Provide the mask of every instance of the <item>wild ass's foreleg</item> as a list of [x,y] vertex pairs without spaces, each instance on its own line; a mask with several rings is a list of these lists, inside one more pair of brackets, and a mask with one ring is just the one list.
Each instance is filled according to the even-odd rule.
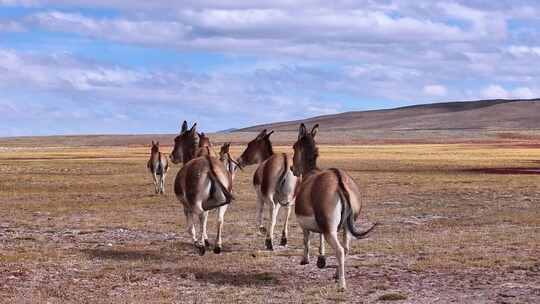
[[266,248],[269,250],[274,250],[273,245],[273,238],[274,230],[278,213],[280,208],[280,206],[278,203],[274,203],[272,198],[272,200],[269,200],[269,205],[270,207],[269,212],[270,218],[267,229],[266,242],[265,240]]
[[305,229],[303,229],[303,234],[304,252],[303,259],[302,259],[300,264],[303,265],[309,264],[309,255],[310,237],[310,231]]
[[317,261],[317,267],[321,269],[325,267],[326,265],[325,247],[325,243],[324,234],[320,232],[319,237],[320,238],[319,255]]
[[263,224],[263,215],[264,203],[264,199],[260,191],[260,189],[256,189],[257,196],[256,209],[256,222],[259,233],[263,235],[267,233],[266,229]]
[[282,233],[282,236],[280,245],[282,246],[286,246],[287,244],[288,232],[288,228],[289,220],[291,212],[291,208],[290,205],[286,207],[285,208],[286,212],[284,225]]
[[155,189],[155,193],[158,194],[159,192],[159,184],[157,174],[154,172],[152,172],[152,175]]
[[221,253],[222,247],[222,232],[224,220],[224,215],[227,209],[227,205],[225,205],[219,208],[218,207],[217,226],[217,231],[216,240],[214,248],[214,253],[218,254]]
[[336,257],[338,261],[338,266],[336,272],[335,278],[337,279],[339,288],[341,290],[345,290],[346,286],[344,270],[345,256],[344,249],[340,243],[338,236],[337,231],[334,231],[325,233],[325,237],[328,242],[334,250]]

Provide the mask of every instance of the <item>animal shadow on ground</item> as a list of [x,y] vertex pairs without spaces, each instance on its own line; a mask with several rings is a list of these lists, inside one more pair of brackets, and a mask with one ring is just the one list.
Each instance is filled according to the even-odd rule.
[[116,250],[116,249],[97,248],[95,249],[84,249],[80,251],[92,258],[102,259],[130,261],[141,260],[159,260],[163,258],[162,256],[153,252],[147,250],[145,251],[138,250],[120,249]]
[[193,276],[196,281],[197,281],[219,285],[227,285],[240,287],[257,285],[255,286],[266,286],[279,284],[278,275],[274,273],[267,272],[241,271],[238,272],[225,270],[226,271],[212,270],[190,267],[182,267],[180,268],[172,269],[170,274],[180,277]]

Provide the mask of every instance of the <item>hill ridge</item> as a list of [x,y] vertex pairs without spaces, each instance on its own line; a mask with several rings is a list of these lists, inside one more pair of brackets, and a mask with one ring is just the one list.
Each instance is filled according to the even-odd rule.
[[295,130],[300,122],[311,123],[319,123],[326,130],[357,130],[362,129],[403,130],[414,129],[412,130],[469,129],[518,128],[524,129],[531,128],[540,129],[540,99],[498,99],[470,101],[457,101],[423,104],[413,105],[394,108],[362,111],[350,111],[337,114],[322,115],[303,119],[263,124],[238,129],[233,132],[259,131],[265,128],[270,128],[274,130],[289,131]]

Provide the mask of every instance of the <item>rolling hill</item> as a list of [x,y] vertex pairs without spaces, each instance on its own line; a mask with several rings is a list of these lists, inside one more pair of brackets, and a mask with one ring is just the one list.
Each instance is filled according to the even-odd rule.
[[302,120],[282,122],[266,124],[235,130],[235,132],[241,132],[258,131],[266,128],[278,131],[296,131],[299,123],[304,122],[310,125],[318,123],[324,131],[374,130],[414,131],[429,130],[454,130],[527,129],[540,129],[540,99],[520,100],[499,100],[488,100],[426,104],[381,110],[347,112],[339,114],[320,116]]

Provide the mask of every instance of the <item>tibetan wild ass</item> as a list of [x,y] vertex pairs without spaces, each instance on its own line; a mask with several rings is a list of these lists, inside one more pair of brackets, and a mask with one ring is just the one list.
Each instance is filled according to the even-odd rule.
[[147,163],[147,167],[152,175],[155,188],[155,194],[160,194],[158,193],[164,194],[165,190],[165,179],[168,169],[168,160],[165,154],[161,153],[159,150],[159,141],[157,142],[152,141],[151,153],[150,158]]
[[[346,173],[339,169],[320,170],[317,166],[318,149],[314,139],[318,130],[318,125],[313,126],[312,132],[308,132],[304,124],[301,124],[297,141],[294,145],[293,168],[294,175],[302,178],[295,200],[295,213],[304,235],[304,254],[301,265],[309,264],[309,240],[310,232],[321,233],[334,250],[338,263],[336,275],[341,290],[346,290],[346,285],[344,271],[345,256],[349,251],[350,234],[358,239],[366,237],[374,228],[377,224],[362,233],[355,226],[355,222],[361,210],[360,191],[354,180]],[[338,232],[341,228],[343,232],[343,243],[339,242]],[[324,257],[319,257],[318,266],[324,267]],[[325,246],[321,236],[321,247]],[[323,249],[320,254],[325,254]]]
[[230,148],[231,144],[229,141],[228,143],[224,143],[221,148],[219,154],[219,158],[220,160],[224,165],[227,170],[231,175],[231,177],[234,181],[236,170],[238,169],[242,169],[239,164],[239,163],[234,160],[230,154]]
[[[257,194],[257,198],[256,219],[258,227],[261,233],[266,233],[266,239],[265,243],[268,250],[273,250],[273,234],[279,210],[281,206],[286,207],[286,214],[284,226],[282,233],[281,244],[283,246],[287,245],[288,229],[288,224],[291,210],[291,206],[294,202],[294,190],[297,182],[297,178],[290,169],[292,165],[292,159],[285,153],[274,154],[271,142],[269,138],[273,133],[273,131],[268,134],[266,128],[253,140],[249,142],[247,147],[238,160],[239,165],[243,167],[248,165],[259,164],[254,175],[253,184]],[[266,230],[263,225],[263,210],[265,204],[269,206],[270,218]]]
[[203,132],[199,133],[197,133],[199,140],[198,148],[196,153],[196,157],[211,155],[211,145],[209,137]]
[[[187,219],[188,231],[191,236],[195,246],[199,250],[199,254],[204,255],[206,246],[209,246],[208,238],[206,230],[208,211],[217,208],[218,212],[217,236],[214,246],[214,253],[220,253],[222,248],[222,233],[223,219],[228,205],[234,199],[232,195],[232,175],[217,158],[209,156],[195,157],[197,148],[197,142],[196,123],[188,131],[187,122],[184,122],[180,135],[175,138],[174,147],[171,157],[171,161],[176,164],[182,162],[184,165],[177,174],[174,184],[174,191],[177,197],[184,207],[184,213]],[[199,241],[196,236],[195,223],[199,219],[200,236]]]

